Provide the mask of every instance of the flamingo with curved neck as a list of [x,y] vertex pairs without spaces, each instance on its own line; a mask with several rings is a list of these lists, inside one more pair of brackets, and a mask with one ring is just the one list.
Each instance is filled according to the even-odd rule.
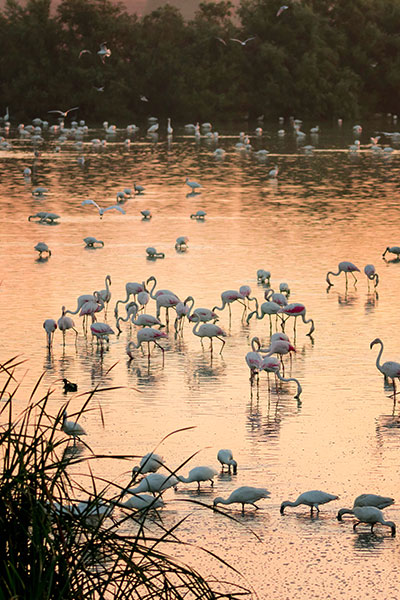
[[126,304],[131,296],[135,298],[137,294],[146,290],[145,285],[144,280],[142,283],[134,282],[130,282],[126,283],[125,287],[126,291],[126,300],[118,300],[115,306],[114,313],[115,317],[118,318],[118,303],[122,303]]
[[384,346],[382,340],[379,338],[375,338],[370,344],[370,350],[376,344],[380,344],[380,349],[377,356],[376,361],[376,366],[379,371],[383,374],[385,378],[392,379],[394,391],[394,397],[396,394],[396,387],[395,380],[396,378],[400,379],[400,363],[393,361],[387,361],[381,365],[380,361],[383,351]]
[[305,317],[306,313],[306,308],[303,304],[299,303],[292,303],[282,308],[278,312],[286,315],[286,318],[282,318],[282,328],[287,319],[291,316],[293,316],[295,320],[294,323],[294,332],[296,328],[297,317],[301,317],[304,324],[312,323],[309,332],[305,335],[311,336],[315,329],[314,322],[310,317],[307,321]]
[[142,329],[137,332],[137,343],[130,341],[126,347],[126,351],[131,361],[134,357],[133,352],[133,348],[140,348],[144,342],[148,344],[148,358],[150,361],[150,343],[154,343],[158,347],[161,349],[164,363],[164,355],[165,349],[157,342],[162,338],[166,338],[167,334],[157,329],[147,327]]
[[220,336],[226,337],[226,334],[218,325],[210,323],[204,323],[200,325],[201,321],[198,319],[193,329],[193,334],[201,338],[201,343],[203,337],[208,337],[210,340],[211,346],[210,344],[211,354],[213,350],[213,337],[215,337],[222,342],[222,346],[220,350],[221,355],[225,342]]
[[333,283],[329,280],[329,275],[334,276],[339,276],[341,272],[345,272],[346,284],[346,288],[348,284],[348,273],[352,274],[355,283],[357,282],[357,278],[355,277],[354,272],[359,272],[360,270],[352,263],[348,261],[343,261],[338,264],[338,272],[336,273],[329,271],[326,276],[326,281],[328,284],[328,286],[333,286]]

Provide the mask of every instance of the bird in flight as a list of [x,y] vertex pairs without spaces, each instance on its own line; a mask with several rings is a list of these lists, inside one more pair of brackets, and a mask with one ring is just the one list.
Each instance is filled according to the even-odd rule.
[[94,205],[98,210],[100,218],[102,218],[104,213],[109,210],[114,209],[119,210],[122,214],[126,214],[125,210],[118,204],[110,206],[109,206],[105,208],[100,207],[96,202],[90,199],[87,199],[82,201],[81,205],[83,206],[88,205]]
[[100,44],[100,49],[97,53],[100,57],[104,65],[105,62],[105,59],[111,56],[111,51],[108,47],[107,49],[107,42],[104,42]]
[[149,99],[144,95],[140,95],[140,100],[143,102],[149,102]]
[[49,113],[55,113],[59,114],[63,117],[66,118],[69,112],[80,109],[78,108],[80,107],[76,107],[69,109],[67,111],[55,110],[51,110],[47,112]]
[[250,37],[243,41],[240,40],[235,38],[230,38],[231,41],[234,41],[244,46],[250,41],[255,39],[255,36],[251,37]]
[[93,86],[95,90],[96,89],[99,92],[104,92],[105,87],[104,85],[99,87]]
[[222,43],[222,44],[226,46],[227,45],[225,40],[224,39],[220,37],[216,37],[215,39]]
[[80,58],[85,54],[91,54],[91,51],[86,49],[82,49],[84,50],[81,50],[79,54],[79,58]]
[[282,5],[278,10],[276,14],[276,17],[279,17],[283,12],[289,8],[290,7],[286,5]]

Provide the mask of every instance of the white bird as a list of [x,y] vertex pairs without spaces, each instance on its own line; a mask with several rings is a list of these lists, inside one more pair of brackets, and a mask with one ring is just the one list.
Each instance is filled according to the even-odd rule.
[[191,181],[188,177],[186,177],[185,182],[191,189],[192,192],[195,193],[195,189],[196,190],[202,187],[202,185],[195,181]]
[[290,7],[286,5],[282,5],[278,10],[276,14],[276,17],[279,17],[283,12],[289,8]]
[[319,505],[335,500],[339,498],[337,495],[333,495],[322,491],[316,490],[311,490],[313,491],[308,491],[301,494],[298,497],[294,502],[288,501],[282,502],[280,509],[280,513],[283,514],[286,507],[289,506],[294,507],[303,504],[307,506],[311,507],[311,514],[312,516],[314,507],[319,513]]
[[263,498],[270,498],[270,492],[264,488],[258,488],[247,486],[242,486],[233,491],[225,500],[223,497],[218,497],[214,499],[213,503],[214,507],[218,504],[226,504],[238,503],[242,504],[242,514],[244,514],[244,505],[249,504],[253,505],[256,509],[260,508],[254,503]]
[[198,486],[198,490],[200,490],[200,482],[210,481],[212,488],[214,484],[213,477],[217,476],[217,471],[213,467],[203,466],[191,468],[187,477],[178,476],[178,481],[185,483],[197,482]]
[[109,286],[111,285],[111,277],[112,276],[108,275],[105,278],[105,284],[106,288],[98,291],[98,293],[101,299],[105,304],[106,305],[105,310],[105,314],[107,314],[107,308],[111,298],[111,291]]
[[101,59],[104,65],[106,58],[109,58],[111,55],[111,49],[107,48],[107,42],[104,42],[100,44],[100,49],[97,53]]
[[144,186],[143,186],[139,184],[134,183],[134,189],[137,194],[141,194],[145,190]]
[[193,329],[193,334],[201,338],[206,337],[210,338],[211,347],[210,345],[211,353],[213,349],[213,345],[212,338],[215,337],[222,342],[222,346],[220,352],[221,355],[225,342],[220,336],[226,337],[226,334],[218,325],[210,323],[204,323],[200,325],[201,320],[197,320],[197,321]]
[[139,472],[142,474],[146,473],[155,472],[164,465],[164,461],[163,457],[153,452],[150,452],[143,456],[138,466],[133,467],[133,474]]
[[88,236],[83,239],[83,240],[88,248],[95,248],[97,243],[98,244],[101,245],[103,248],[104,246],[104,242],[100,240],[98,240],[94,237],[92,236]]
[[275,166],[269,171],[268,175],[269,177],[274,179],[277,178],[277,177],[279,173],[279,167],[277,165],[273,165]]
[[55,320],[53,319],[46,319],[43,324],[43,328],[45,329],[47,337],[47,345],[49,349],[51,348],[53,341],[54,333],[57,328],[57,324]]
[[224,465],[228,465],[228,471],[230,474],[232,466],[233,474],[237,474],[237,461],[233,459],[233,455],[231,450],[229,449],[220,449],[217,454],[217,460],[221,463],[222,471],[224,470]]
[[68,411],[64,410],[63,415],[63,420],[61,428],[63,432],[74,438],[74,443],[76,442],[76,438],[80,438],[81,436],[86,435],[86,431],[84,429],[80,424],[75,421],[67,420],[67,412]]
[[51,110],[47,112],[50,113],[54,113],[59,114],[64,118],[66,118],[68,114],[72,111],[77,110],[80,108],[78,107],[73,107],[75,108],[71,108],[65,111],[59,110]]
[[65,315],[66,310],[66,306],[62,306],[62,314],[57,323],[59,330],[62,331],[63,335],[63,345],[65,345],[65,336],[67,329],[71,329],[75,332],[76,336],[75,340],[76,339],[78,335],[78,331],[76,330],[74,326],[74,322],[72,318]]
[[256,39],[254,35],[253,37],[250,37],[243,41],[239,40],[241,39],[234,38],[230,38],[231,41],[234,41],[238,43],[243,46],[245,46],[248,42],[253,40]]
[[299,381],[295,377],[286,378],[281,375],[279,370],[280,364],[278,360],[271,356],[267,356],[263,359],[260,370],[266,371],[267,373],[271,372],[275,374],[278,379],[283,382],[290,382],[292,381],[296,383],[297,387],[297,392],[295,397],[300,404],[300,396],[302,392],[302,387]]
[[98,210],[100,218],[102,218],[104,213],[109,210],[115,209],[122,213],[122,214],[126,214],[125,210],[118,204],[114,205],[104,208],[100,207],[96,202],[90,199],[84,199],[81,204],[82,206],[89,205],[94,205]]
[[38,187],[37,187],[33,190],[32,191],[32,195],[36,197],[41,197],[48,193],[48,189],[44,187],[40,186]]
[[354,500],[352,509],[343,508],[338,511],[337,518],[340,522],[344,514],[354,514],[353,510],[355,507],[359,507],[372,506],[381,509],[388,507],[394,503],[394,499],[389,497],[384,497],[379,495],[373,494],[362,494]]
[[392,379],[394,391],[394,394],[396,394],[396,387],[395,380],[396,378],[400,379],[400,363],[393,361],[387,361],[381,365],[380,360],[383,350],[383,343],[381,339],[377,338],[370,343],[370,350],[376,344],[380,344],[380,349],[377,356],[376,362],[376,366],[379,371],[383,374],[385,378],[389,378]]
[[188,245],[189,238],[186,236],[178,236],[180,237],[176,238],[175,248],[178,250],[186,250]]
[[154,124],[150,126],[147,130],[147,134],[153,135],[151,134],[156,134],[159,128],[159,123],[154,123]]
[[134,357],[133,352],[132,353],[133,348],[140,348],[143,343],[148,343],[148,357],[150,360],[150,343],[152,342],[161,349],[163,356],[164,361],[164,348],[159,344],[157,340],[168,337],[166,333],[154,328],[149,327],[145,327],[137,332],[137,343],[130,341],[126,347],[126,351],[131,361]]
[[41,259],[43,253],[47,253],[49,258],[51,255],[51,251],[46,243],[42,242],[38,242],[34,247],[34,248],[39,254],[39,259]]
[[136,494],[131,496],[128,500],[116,504],[119,506],[123,506],[126,508],[141,510],[155,509],[156,508],[163,507],[165,504],[161,497],[155,497],[154,495],[146,494]]
[[152,217],[151,211],[149,209],[145,209],[141,211],[142,217],[143,215],[143,220],[150,220]]
[[171,125],[171,118],[168,118],[167,121],[167,132],[168,136],[171,136],[173,133],[173,129]]
[[129,488],[125,490],[125,493],[136,494],[146,492],[158,493],[167,489],[171,487],[176,487],[179,482],[176,476],[170,474],[166,475],[158,473],[151,473],[143,478],[138,485],[133,488]]
[[367,264],[364,268],[364,272],[368,279],[368,289],[369,287],[369,281],[374,281],[374,287],[376,288],[379,282],[379,277],[377,273],[376,272],[374,265],[370,264]]
[[385,520],[382,511],[377,508],[373,506],[364,506],[362,507],[358,506],[353,508],[353,512],[354,516],[358,519],[353,526],[353,531],[361,523],[366,523],[371,525],[371,534],[373,531],[374,525],[378,523],[387,526],[391,528],[391,533],[393,537],[396,535],[396,526],[394,522]]
[[118,300],[116,304],[114,310],[114,314],[116,318],[118,315],[118,303],[122,303],[126,304],[132,294],[135,299],[137,294],[145,291],[145,282],[140,283],[136,282],[128,282],[125,286],[127,296],[125,300]]
[[101,348],[103,351],[103,340],[109,341],[109,335],[113,335],[115,333],[111,327],[107,323],[95,322],[90,325],[92,335],[96,337],[97,341],[101,343]]
[[91,51],[87,49],[84,49],[80,51],[78,58],[80,58],[85,54],[91,54]]
[[356,284],[357,280],[353,272],[360,272],[359,268],[349,261],[343,261],[338,264],[338,272],[334,273],[329,271],[326,276],[326,281],[329,286],[333,286],[329,278],[329,275],[338,276],[341,272],[345,272],[346,284],[346,288],[348,283],[348,273],[351,272]]

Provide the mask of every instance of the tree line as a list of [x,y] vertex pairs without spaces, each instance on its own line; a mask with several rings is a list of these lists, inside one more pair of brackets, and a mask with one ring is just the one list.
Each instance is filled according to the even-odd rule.
[[[15,0],[8,0],[0,14],[0,117],[8,105],[12,119],[46,118],[48,110],[80,107],[79,116],[92,123],[108,119],[119,123],[137,121],[151,114],[186,121],[251,118],[264,114],[266,118],[291,115],[310,118],[360,117],[377,113],[397,112],[400,71],[400,0],[296,0],[283,7],[280,0],[243,0],[235,10],[229,0],[201,3],[195,17],[189,21],[184,20],[179,10],[167,4],[143,17],[127,13],[123,4],[104,0],[63,0],[54,8],[49,0],[28,0],[23,6]],[[102,42],[112,51],[110,56],[98,55]]]

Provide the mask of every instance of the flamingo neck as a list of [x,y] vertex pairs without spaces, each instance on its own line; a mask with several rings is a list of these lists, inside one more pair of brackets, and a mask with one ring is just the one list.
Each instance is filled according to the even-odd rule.
[[154,277],[150,277],[146,282],[147,285],[150,282],[148,281],[153,281],[153,285],[149,291],[150,298],[157,299],[155,295],[154,296],[154,291],[157,284],[156,278]]
[[380,339],[379,342],[376,342],[380,344],[380,349],[377,356],[376,361],[376,365],[379,371],[380,370],[382,372],[380,361],[383,351],[383,343]]

